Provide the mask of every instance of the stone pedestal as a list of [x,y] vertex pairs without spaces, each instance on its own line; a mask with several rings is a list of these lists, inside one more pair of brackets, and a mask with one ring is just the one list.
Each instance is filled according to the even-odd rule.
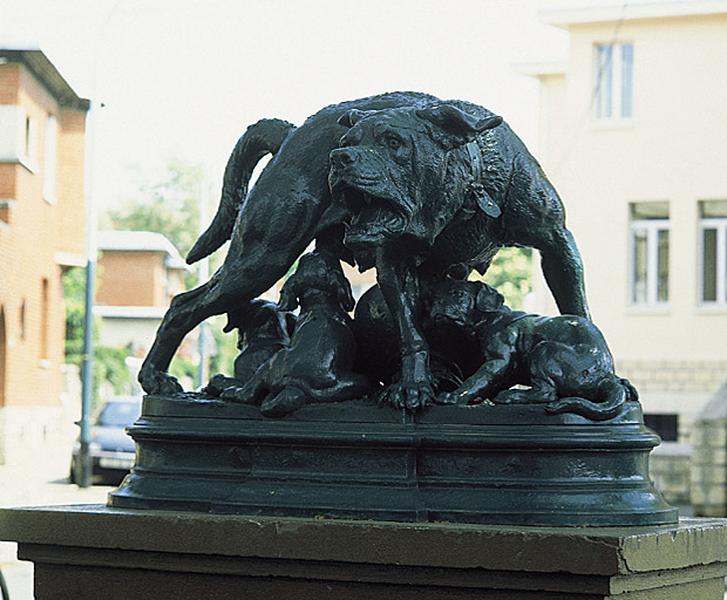
[[110,506],[126,509],[181,510],[248,515],[320,518],[349,518],[404,522],[455,522],[503,525],[554,526],[635,526],[676,524],[677,513],[653,486],[648,474],[648,455],[660,439],[644,426],[639,403],[629,402],[616,418],[596,423],[575,414],[548,414],[542,405],[466,406],[432,406],[417,414],[377,407],[367,401],[308,405],[284,419],[264,418],[257,407],[189,394],[173,396],[145,396],[141,418],[127,430],[136,443],[136,464],[119,488],[109,495]]
[[127,600],[208,599],[363,600],[387,598],[419,600],[511,599],[518,600],[610,600],[722,600],[727,569],[727,520],[685,519],[675,526],[614,528],[532,527],[436,523],[406,523],[298,518],[252,517],[184,512],[118,509],[92,505],[0,510],[0,538],[19,542],[19,558],[35,562],[35,600]]

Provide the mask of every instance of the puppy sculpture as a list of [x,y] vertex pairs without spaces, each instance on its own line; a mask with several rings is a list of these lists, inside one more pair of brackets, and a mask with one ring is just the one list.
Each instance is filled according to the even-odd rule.
[[230,400],[260,405],[261,413],[270,417],[283,416],[311,402],[333,402],[351,400],[364,396],[369,388],[368,379],[352,372],[356,347],[348,312],[355,306],[350,286],[344,275],[339,260],[326,253],[316,251],[303,256],[295,272],[286,282],[281,292],[280,309],[284,311],[301,308],[289,345],[273,355],[253,376],[245,385],[225,389],[221,396]]
[[[543,403],[549,413],[573,412],[594,420],[606,420],[618,415],[626,401],[638,399],[637,392],[628,381],[615,375],[612,356],[601,333],[591,321],[582,317],[569,315],[546,317],[511,310],[503,304],[503,297],[495,290],[482,282],[447,280],[435,283],[431,289],[425,329],[431,337],[441,335],[439,328],[446,330],[458,329],[476,342],[480,355],[481,366],[454,391],[440,393],[436,401],[441,404],[466,404],[487,398],[498,404],[518,404]],[[516,384],[527,385],[529,389],[509,389]]]
[[223,331],[228,332],[238,329],[237,347],[239,351],[234,363],[234,377],[227,377],[222,374],[214,375],[205,389],[206,393],[217,397],[225,388],[241,386],[253,376],[259,367],[281,349],[290,345],[290,335],[295,323],[295,315],[291,312],[279,310],[275,303],[260,298],[244,303],[227,313],[228,321]]

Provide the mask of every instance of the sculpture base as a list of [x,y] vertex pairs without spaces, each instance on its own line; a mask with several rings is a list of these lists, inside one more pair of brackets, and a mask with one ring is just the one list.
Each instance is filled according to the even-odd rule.
[[718,519],[688,519],[670,527],[604,528],[566,528],[407,523],[233,516],[161,511],[135,511],[87,505],[0,510],[0,539],[19,542],[19,558],[35,562],[35,600],[170,600],[203,599],[370,600],[389,597],[404,600],[478,599],[507,600],[722,600],[727,569],[727,521]]
[[108,499],[110,507],[181,510],[254,515],[371,519],[405,522],[439,521],[521,525],[592,526],[655,525],[676,523],[677,514],[654,488],[648,476],[648,453],[658,442],[658,436],[644,428],[639,404],[631,403],[619,418],[595,424],[577,415],[546,415],[542,406],[433,406],[415,416],[362,402],[310,405],[284,419],[265,419],[255,407],[190,396],[145,398],[142,417],[128,430],[137,443],[137,465]]

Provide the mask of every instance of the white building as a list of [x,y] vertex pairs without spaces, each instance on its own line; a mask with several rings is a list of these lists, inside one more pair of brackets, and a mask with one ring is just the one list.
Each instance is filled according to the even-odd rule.
[[[687,439],[692,419],[727,376],[727,76],[727,0],[695,0],[600,4],[583,2],[580,7],[542,11],[541,20],[570,32],[570,52],[562,63],[524,65],[521,70],[540,79],[541,98],[539,160],[566,204],[569,226],[576,238],[585,262],[587,290],[594,320],[605,333],[622,375],[630,378],[639,389],[649,421],[668,439]],[[537,311],[556,312],[542,279],[536,276]]]

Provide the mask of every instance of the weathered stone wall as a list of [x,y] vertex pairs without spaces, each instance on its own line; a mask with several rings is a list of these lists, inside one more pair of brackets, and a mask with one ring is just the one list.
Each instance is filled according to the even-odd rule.
[[692,445],[670,442],[664,442],[650,454],[650,475],[656,486],[662,493],[669,503],[676,506],[682,506],[690,504],[690,460],[692,452]]
[[705,516],[727,516],[727,385],[726,383],[710,400],[696,421],[691,435],[693,447],[691,471],[691,501],[696,515]]

